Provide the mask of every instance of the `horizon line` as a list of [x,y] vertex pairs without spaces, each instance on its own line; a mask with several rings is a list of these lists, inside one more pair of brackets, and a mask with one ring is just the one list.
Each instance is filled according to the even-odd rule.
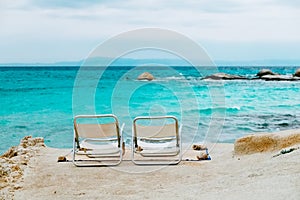
[[[236,61],[232,60],[223,60],[211,60],[216,65],[210,65],[213,66],[270,66],[300,66],[300,59],[273,59],[241,60]],[[153,62],[158,61],[162,62],[156,64],[164,64],[170,66],[193,66],[193,65],[184,60],[171,58],[143,58],[139,59],[131,58],[119,58],[115,64],[108,66],[124,66],[124,67],[128,66],[139,65],[144,64],[141,62],[147,62],[151,61]],[[85,63],[88,59],[80,59],[82,60],[70,61],[66,61],[44,62],[4,62],[0,63],[0,67],[44,67],[51,66],[56,67],[54,66],[63,67],[76,67],[80,66]],[[91,66],[97,66],[97,59],[104,59],[110,59],[103,57],[99,57],[97,58],[92,58],[89,64]]]

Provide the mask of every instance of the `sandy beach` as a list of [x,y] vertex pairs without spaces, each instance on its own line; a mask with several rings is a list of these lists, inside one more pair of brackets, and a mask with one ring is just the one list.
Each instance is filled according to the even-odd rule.
[[[130,160],[128,148],[123,162],[119,166],[113,167],[92,167],[84,168],[76,167],[70,162],[57,162],[58,156],[67,155],[71,149],[53,149],[37,143],[33,143],[33,147],[27,146],[29,157],[28,162],[21,167],[21,176],[17,176],[4,184],[2,175],[1,199],[167,199],[171,198],[176,199],[288,199],[299,199],[300,195],[300,143],[292,145],[294,151],[280,155],[280,150],[267,151],[262,153],[255,153],[248,155],[237,155],[234,151],[234,144],[217,144],[209,151],[213,160],[201,161],[182,161],[179,165],[169,166],[136,166]],[[194,157],[200,152],[189,150],[184,152],[183,159]],[[2,163],[2,173],[4,168]]]

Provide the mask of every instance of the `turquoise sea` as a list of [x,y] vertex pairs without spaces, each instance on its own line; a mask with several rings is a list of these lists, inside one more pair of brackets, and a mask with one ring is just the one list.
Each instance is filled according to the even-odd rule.
[[[232,143],[235,139],[247,134],[259,132],[267,132],[297,128],[300,128],[300,82],[249,80],[221,81],[206,81],[202,79],[204,75],[212,74],[210,67],[197,70],[192,67],[163,67],[159,68],[131,67],[111,67],[107,68],[95,67],[86,68],[78,74],[80,67],[0,67],[0,154],[11,146],[17,145],[22,137],[29,135],[43,137],[47,146],[59,148],[71,148],[73,133],[73,117],[78,114],[97,114],[114,113],[125,126],[124,134],[126,143],[130,145],[131,129],[131,122],[136,116],[145,115],[174,115],[178,117],[183,125],[183,142],[198,142],[211,139],[217,142],[227,142]],[[253,78],[262,67],[218,67],[219,72],[242,75]],[[265,67],[277,73],[284,74],[293,74],[298,67]],[[136,77],[144,71],[149,71],[157,78],[153,81],[137,81]]]

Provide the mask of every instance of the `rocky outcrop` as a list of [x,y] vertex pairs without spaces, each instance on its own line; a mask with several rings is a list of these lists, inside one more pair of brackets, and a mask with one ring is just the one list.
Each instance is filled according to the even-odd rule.
[[223,73],[218,73],[207,76],[202,79],[219,80],[255,80],[259,79],[267,81],[300,81],[300,69],[293,75],[282,75],[273,73],[272,71],[267,69],[262,69],[264,70],[259,71],[256,76],[258,77],[253,78],[249,78],[242,76],[238,75],[234,75]]
[[271,70],[267,69],[263,69],[259,71],[256,75],[256,76],[261,77],[267,75],[277,75],[277,74],[272,72]]
[[43,138],[33,138],[30,136],[26,136],[20,142],[19,146],[12,147],[6,152],[0,156],[0,196],[5,198],[3,199],[11,199],[14,190],[17,190],[22,188],[18,183],[18,181],[23,175],[24,170],[26,167],[31,157],[33,157],[36,153],[41,147],[45,147]]
[[148,72],[143,72],[145,73],[140,74],[137,79],[140,80],[145,80],[152,81],[154,78],[154,76]]
[[265,75],[259,78],[267,81],[295,81],[300,80],[300,77],[296,77],[285,75]]
[[296,81],[300,80],[300,69],[298,69],[294,75],[283,75],[277,74],[268,69],[262,69],[262,70],[258,72],[256,76],[263,80],[270,81]]
[[221,80],[243,80],[248,78],[242,76],[234,75],[223,73],[217,73],[209,76],[207,76],[203,79]]
[[300,146],[300,129],[296,130],[281,131],[276,133],[266,133],[251,135],[240,138],[236,140],[234,146],[234,150],[235,154],[240,155],[244,155],[263,152],[270,152],[279,150],[299,144]]
[[298,69],[297,69],[294,75],[294,77],[300,77],[300,68]]

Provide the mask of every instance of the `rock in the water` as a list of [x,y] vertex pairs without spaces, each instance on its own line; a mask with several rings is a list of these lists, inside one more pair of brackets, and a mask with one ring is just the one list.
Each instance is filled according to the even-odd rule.
[[209,76],[206,76],[204,79],[222,80],[233,80],[248,79],[245,77],[237,75],[233,75],[224,73],[215,73],[217,74],[213,74]]
[[266,75],[261,77],[260,78],[260,79],[268,81],[299,81],[300,79],[300,77],[295,77],[294,75],[294,77],[290,75]]
[[294,75],[296,77],[300,77],[300,68],[298,69],[297,69]]
[[267,81],[291,81],[296,80],[294,77],[285,75],[265,75],[261,77],[260,78]]
[[300,128],[299,130],[295,130],[281,131],[276,133],[270,134],[272,133],[259,134],[251,135],[240,138],[235,141],[234,148],[235,154],[241,155],[244,154],[250,154],[262,152],[270,152],[293,146],[297,144],[300,144]]
[[154,79],[154,76],[148,72],[143,72],[145,73],[140,74],[137,79],[140,80],[146,80],[150,81]]
[[271,70],[267,69],[263,69],[259,71],[256,75],[256,76],[261,77],[267,75],[277,75],[277,74],[272,72]]

